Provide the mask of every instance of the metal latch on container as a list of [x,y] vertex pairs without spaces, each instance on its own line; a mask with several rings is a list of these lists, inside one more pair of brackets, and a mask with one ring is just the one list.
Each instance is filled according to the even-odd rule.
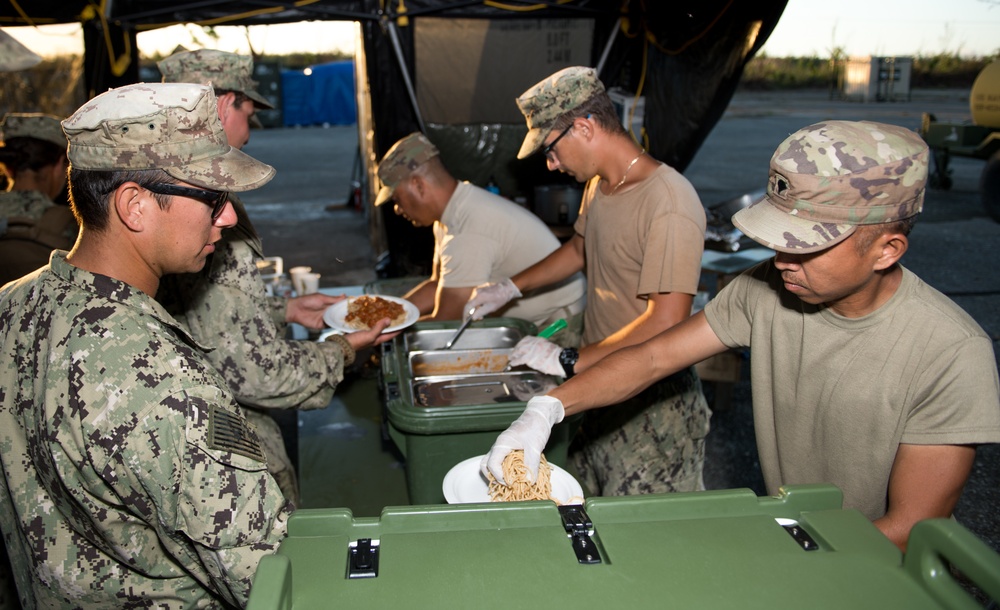
[[349,543],[348,556],[348,570],[347,579],[370,578],[377,577],[378,573],[379,540],[364,538]]
[[564,505],[558,507],[563,525],[571,542],[579,563],[586,564],[598,564],[602,562],[599,549],[591,537],[594,533],[593,524],[582,505]]
[[796,521],[789,519],[775,519],[786,531],[804,550],[809,551],[819,550],[819,546],[815,541]]

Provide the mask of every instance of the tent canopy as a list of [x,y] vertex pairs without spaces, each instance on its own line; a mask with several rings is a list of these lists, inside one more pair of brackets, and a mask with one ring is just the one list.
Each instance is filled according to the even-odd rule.
[[[359,21],[362,44],[354,63],[360,148],[366,194],[373,196],[375,164],[397,139],[421,129],[442,149],[442,156],[469,164],[457,167],[456,176],[485,184],[488,177],[509,178],[508,189],[522,190],[546,171],[538,159],[522,164],[512,162],[524,127],[513,100],[529,86],[558,69],[571,65],[596,66],[606,87],[622,91],[622,100],[643,98],[641,142],[651,156],[683,172],[728,105],[746,65],[772,32],[788,0],[538,0],[125,0],[35,0],[17,3],[0,1],[0,26],[77,22],[84,23],[85,77],[90,92],[139,81],[136,32],[182,23],[207,25],[253,25],[322,20]],[[402,259],[429,259],[430,230],[413,235],[413,228],[382,206],[386,245],[419,250],[421,255],[402,254]],[[395,269],[391,274],[403,274],[411,269]]]

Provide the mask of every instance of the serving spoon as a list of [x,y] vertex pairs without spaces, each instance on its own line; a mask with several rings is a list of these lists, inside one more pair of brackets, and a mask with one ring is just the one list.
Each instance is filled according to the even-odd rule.
[[445,344],[444,349],[451,349],[454,344],[472,321],[477,307],[473,306],[468,313],[468,317],[464,320],[450,340]]

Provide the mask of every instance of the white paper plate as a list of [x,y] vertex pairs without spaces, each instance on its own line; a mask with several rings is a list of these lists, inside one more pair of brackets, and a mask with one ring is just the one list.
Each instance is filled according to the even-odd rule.
[[[444,478],[442,488],[445,499],[450,504],[491,502],[488,490],[488,481],[479,469],[483,456],[477,456],[463,461],[452,468]],[[583,491],[580,485],[568,472],[550,462],[552,496],[561,503],[567,504],[571,499],[575,502],[582,502]]]
[[[323,316],[324,322],[332,329],[345,332],[354,332],[359,331],[344,321],[348,311],[349,303],[360,297],[348,297],[326,309]],[[387,327],[382,333],[394,332],[406,328],[416,322],[420,315],[419,311],[413,303],[404,299],[392,296],[380,295],[363,295],[371,297],[377,296],[385,300],[394,302],[403,306],[406,316],[404,322]]]

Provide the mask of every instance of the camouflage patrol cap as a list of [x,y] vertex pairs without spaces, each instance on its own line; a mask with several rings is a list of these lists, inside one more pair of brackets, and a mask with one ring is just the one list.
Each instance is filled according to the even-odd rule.
[[64,149],[67,145],[67,140],[62,130],[59,118],[49,115],[33,113],[7,113],[0,123],[0,141],[6,141],[12,138],[28,137],[49,142]]
[[218,114],[215,95],[211,87],[195,84],[169,83],[140,83],[109,90],[88,102],[61,124],[69,140],[68,155],[72,168],[80,170],[135,170],[160,169],[175,178],[203,188],[238,192],[254,189],[270,181],[275,173],[275,169],[229,146]]
[[439,151],[427,137],[419,132],[414,132],[396,142],[389,150],[378,165],[377,175],[382,183],[382,187],[377,195],[374,205],[379,206],[390,200],[398,183],[407,177],[410,173],[428,160],[439,155]]
[[732,222],[747,236],[774,250],[795,253],[810,253],[828,248],[846,239],[860,225],[888,223],[914,216],[922,211],[928,166],[928,147],[915,132],[901,127],[866,121],[827,121],[812,125],[795,132],[780,144],[771,159],[768,186],[763,198],[735,214]]
[[4,31],[0,30],[0,71],[14,71],[27,69],[36,65],[41,62],[41,57],[27,48],[18,41]]
[[558,71],[530,88],[517,98],[516,103],[526,120],[529,131],[524,140],[517,156],[518,159],[526,158],[541,148],[558,118],[587,101],[594,96],[605,91],[603,83],[598,79],[596,70],[588,67],[574,66]]
[[244,93],[253,101],[256,107],[264,109],[274,109],[273,105],[257,91],[258,84],[253,78],[253,61],[251,57],[210,49],[180,52],[156,63],[166,83],[187,83],[210,84],[217,89],[237,91]]

